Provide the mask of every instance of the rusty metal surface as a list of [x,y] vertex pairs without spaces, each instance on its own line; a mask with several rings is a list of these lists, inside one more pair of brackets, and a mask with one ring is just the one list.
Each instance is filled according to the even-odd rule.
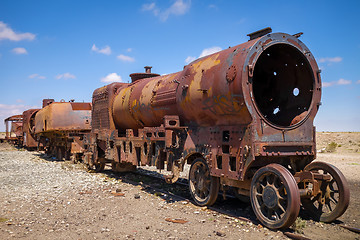
[[71,101],[66,103],[64,100],[55,103],[53,99],[44,99],[43,103],[44,107],[40,110],[36,112],[34,119],[35,124],[34,127],[34,132],[39,143],[43,145],[47,153],[57,157],[58,161],[64,158],[69,161],[72,156],[74,162],[81,157],[84,150],[83,141],[84,134],[90,133],[91,127],[91,103],[80,103]]
[[[164,177],[167,183],[175,183],[186,162],[194,167],[201,159],[204,169],[209,169],[209,175],[214,181],[207,181],[207,189],[215,189],[219,183],[224,192],[223,186],[230,186],[238,192],[248,195],[253,187],[251,181],[257,171],[264,168],[289,188],[284,193],[280,188],[276,190],[289,200],[288,208],[282,212],[283,216],[279,223],[274,224],[274,214],[267,215],[263,223],[271,228],[281,228],[290,226],[297,216],[300,205],[300,198],[311,198],[322,193],[321,184],[329,180],[327,174],[304,169],[316,158],[316,149],[314,119],[320,105],[321,91],[320,71],[314,57],[306,46],[299,40],[300,34],[271,33],[271,29],[267,28],[248,35],[250,41],[198,59],[185,66],[182,71],[161,76],[151,73],[150,67],[145,67],[145,73],[135,73],[130,75],[132,83],[113,83],[95,90],[93,94],[92,123],[91,133],[84,136],[85,153],[82,160],[89,166],[101,171],[106,162],[111,162],[114,171],[127,171],[132,166],[146,165],[155,166],[159,169],[166,169],[173,173]],[[198,191],[203,188],[202,180],[193,177],[193,182],[199,185],[196,191],[201,195],[198,204],[208,205],[216,202],[215,191]]]
[[[310,197],[302,199],[302,205],[315,219],[324,222],[332,222],[343,214],[346,210],[350,201],[350,189],[346,179],[339,169],[332,165],[331,164],[319,161],[315,161],[304,167],[304,172],[309,172],[314,175],[314,179],[318,182],[318,188],[312,187],[307,184],[307,188],[310,188],[313,192]],[[305,180],[305,184],[311,181]],[[316,187],[316,184],[312,185]]]
[[360,228],[352,227],[348,226],[341,224],[343,225],[339,225],[342,227],[356,233],[360,233]]
[[36,113],[41,109],[30,109],[23,112],[23,130],[22,128],[23,134],[23,146],[27,148],[34,148],[38,147],[38,143],[36,139],[35,132],[35,117]]
[[115,127],[112,114],[111,107],[115,93],[121,88],[128,85],[124,83],[113,83],[97,89],[93,92],[92,101],[92,129],[98,132],[100,129],[111,130],[115,129]]
[[199,152],[208,160],[213,175],[236,179],[244,179],[249,168],[256,168],[267,163],[276,162],[284,164],[297,159],[306,159],[298,169],[315,159],[315,143],[313,121],[319,106],[321,92],[319,70],[313,56],[304,44],[295,36],[282,33],[266,34],[242,44],[196,60],[184,67],[183,71],[163,76],[141,79],[127,86],[123,85],[115,95],[112,106],[112,116],[117,129],[124,132],[128,129],[141,129],[145,127],[160,127],[165,116],[175,115],[180,117],[181,125],[188,128],[184,151],[188,155],[182,157],[187,158],[193,153]]
[[80,103],[64,102],[54,102],[44,107],[38,111],[35,117],[35,133],[37,134],[46,132],[57,131],[63,131],[86,130],[91,130],[91,103]]
[[[22,144],[23,136],[22,132],[23,120],[23,115],[14,115],[5,119],[4,122],[6,128],[6,132],[5,139],[6,140],[13,142],[18,145],[20,145]],[[9,125],[10,123],[10,127]]]

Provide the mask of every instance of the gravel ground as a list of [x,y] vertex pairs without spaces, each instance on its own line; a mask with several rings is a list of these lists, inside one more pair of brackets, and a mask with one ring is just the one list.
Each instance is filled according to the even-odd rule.
[[[173,200],[165,194],[147,191],[140,185],[130,184],[110,177],[106,174],[92,174],[84,170],[80,164],[76,165],[64,162],[58,162],[35,152],[18,151],[9,147],[0,149],[0,239],[12,239],[16,238],[33,239],[202,239],[206,238],[213,239],[224,237],[228,239],[274,239],[286,239],[282,232],[273,232],[258,225],[241,221],[204,208],[200,208],[186,201]],[[185,220],[187,223],[175,223],[166,221],[167,218]]]
[[[133,174],[124,174],[116,177],[109,171],[102,173],[89,173],[79,164],[74,165],[68,162],[60,162],[39,153],[18,150],[6,144],[0,144],[0,239],[160,239],[288,239],[281,231],[271,231],[259,225],[256,221],[250,207],[241,203],[230,205],[234,212],[242,212],[244,216],[249,216],[254,222],[245,222],[209,209],[198,207],[187,201],[174,198],[170,195],[147,189],[141,182],[141,178],[136,181],[128,181],[128,176]],[[325,224],[306,220],[303,228],[305,236],[315,239],[359,239],[359,235],[341,228],[336,224]],[[350,208],[341,219],[356,226],[359,214],[358,206],[359,192],[358,178],[355,173],[350,179],[358,185],[350,187],[356,191],[355,198],[353,193]],[[360,162],[358,158],[350,162],[357,163],[350,166],[350,170]],[[219,200],[217,207],[227,202]],[[163,180],[156,185],[162,187]],[[344,162],[344,169],[349,166]]]

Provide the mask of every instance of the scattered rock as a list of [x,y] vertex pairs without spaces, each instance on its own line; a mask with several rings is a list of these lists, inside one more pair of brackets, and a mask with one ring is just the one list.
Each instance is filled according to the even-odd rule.
[[226,235],[224,232],[220,231],[215,231],[215,233],[216,235],[221,237],[225,237]]

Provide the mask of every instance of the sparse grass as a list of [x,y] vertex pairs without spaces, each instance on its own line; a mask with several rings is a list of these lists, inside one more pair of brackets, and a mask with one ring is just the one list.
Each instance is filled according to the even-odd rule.
[[9,219],[1,217],[0,218],[0,222],[5,222],[9,220]]
[[296,220],[291,227],[296,233],[298,233],[302,234],[304,229],[306,226],[306,221],[302,219],[299,217],[298,216]]
[[338,144],[334,142],[332,142],[327,145],[325,150],[327,151],[325,152],[329,152],[332,153],[330,152],[335,152],[337,147],[338,147]]
[[349,163],[349,165],[360,165],[359,163]]

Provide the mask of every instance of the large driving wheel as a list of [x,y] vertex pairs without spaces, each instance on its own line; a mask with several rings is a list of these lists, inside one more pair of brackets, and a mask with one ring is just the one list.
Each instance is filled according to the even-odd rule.
[[295,180],[291,173],[284,167],[278,164],[270,164],[259,169],[253,177],[251,184],[251,189],[250,193],[251,197],[251,204],[254,212],[260,222],[267,227],[271,229],[283,229],[289,227],[296,219],[299,213],[300,207],[300,194]]
[[190,193],[192,197],[197,204],[201,206],[212,205],[214,204],[217,198],[219,190],[219,178],[210,175],[210,171],[208,166],[205,160],[201,158],[197,158],[192,164],[189,173],[189,187]]
[[90,170],[92,170],[96,172],[102,172],[104,170],[105,166],[105,158],[98,158],[98,161],[95,163],[91,164],[87,164],[87,168]]
[[131,164],[132,163],[125,163],[121,162],[123,163],[115,162],[114,159],[111,163],[112,171],[117,172],[132,172],[136,171],[136,166]]
[[323,174],[330,175],[330,180],[325,180],[321,181],[320,186],[321,193],[317,194],[317,195],[310,198],[305,198],[301,199],[303,207],[312,215],[312,217],[316,220],[324,222],[331,222],[342,215],[346,210],[349,204],[350,197],[350,193],[348,184],[344,176],[339,169],[332,165],[327,163],[316,161],[318,162],[313,162],[306,166],[304,170],[318,173]]

